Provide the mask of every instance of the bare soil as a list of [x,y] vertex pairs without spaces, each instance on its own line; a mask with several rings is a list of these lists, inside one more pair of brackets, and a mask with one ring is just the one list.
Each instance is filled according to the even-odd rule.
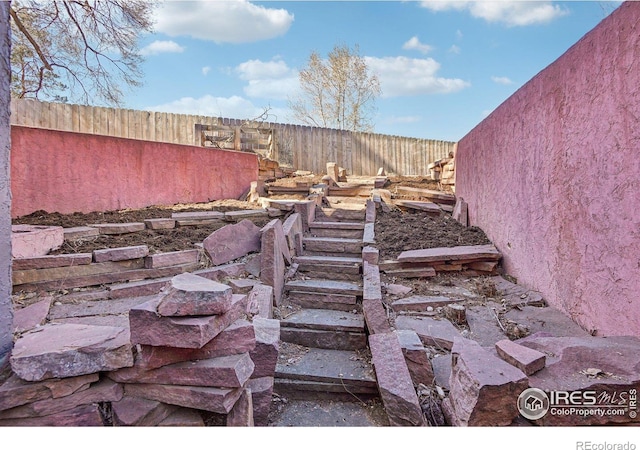
[[[418,211],[402,211],[395,209],[390,212],[378,212],[375,229],[377,246],[381,259],[395,259],[402,251],[426,248],[487,244],[491,242],[478,227],[464,227],[444,212],[437,216]],[[100,223],[117,223],[140,222],[150,218],[169,218],[173,212],[200,211],[225,211],[260,209],[255,203],[233,200],[220,200],[206,203],[159,206],[137,209],[84,213],[61,214],[56,212],[37,211],[31,214],[13,220],[13,224],[23,224],[71,227],[85,226]],[[151,253],[168,252],[193,248],[194,244],[200,243],[213,232],[226,223],[222,223],[206,226],[182,227],[166,230],[148,230],[121,235],[106,235],[65,243],[62,247],[51,254],[90,252],[98,249],[113,248],[137,245],[147,245]],[[419,177],[395,177],[390,179],[386,188],[392,191],[395,185],[407,186],[444,191],[448,189],[434,181]],[[305,181],[320,182],[320,176],[286,178],[275,181],[273,185],[295,185],[296,182]],[[270,219],[253,220],[260,227],[266,224]]]

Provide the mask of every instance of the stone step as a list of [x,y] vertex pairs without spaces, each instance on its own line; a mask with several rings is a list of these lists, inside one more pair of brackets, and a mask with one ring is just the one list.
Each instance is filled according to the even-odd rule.
[[303,247],[306,254],[312,254],[323,253],[328,255],[331,254],[361,254],[363,244],[362,239],[332,238],[324,237],[303,237]]
[[355,205],[358,209],[324,208],[316,208],[316,220],[321,221],[364,221],[365,217],[365,209],[359,205]]
[[318,280],[331,280],[353,282],[359,282],[362,278],[362,274],[358,271],[352,268],[347,268],[343,271],[340,271],[336,268],[328,266],[317,266],[319,267],[309,268],[305,270],[300,270],[308,277]]
[[[313,228],[310,226],[309,236],[314,237],[340,238],[345,239],[362,239],[364,235],[362,229],[351,229],[329,228],[321,228],[315,227]],[[340,223],[339,221],[334,223]]]
[[281,327],[280,332],[280,341],[320,349],[349,350],[354,350],[365,349],[367,345],[367,335],[363,332],[328,331],[299,328]]
[[309,223],[309,229],[329,229],[352,230],[364,230],[364,222],[349,222],[345,221],[335,222],[329,222],[315,221]]
[[281,327],[315,330],[350,332],[355,332],[360,333],[364,332],[364,319],[362,315],[349,312],[331,310],[315,309],[303,309],[290,315],[286,318],[280,320]]
[[361,312],[361,306],[357,301],[357,295],[352,295],[330,294],[314,292],[304,292],[292,291],[287,294],[288,301],[303,308],[312,309],[327,309],[341,311],[354,311]]
[[280,321],[281,329],[281,341],[287,342],[308,347],[343,350],[354,350],[366,348],[367,342],[364,327],[364,320],[361,314],[343,311],[316,309],[303,309]]
[[342,281],[326,280],[296,280],[286,283],[284,287],[287,292],[295,291],[295,292],[318,293],[330,295],[335,294],[343,295],[362,296],[362,284]]
[[362,258],[340,257],[319,255],[315,256],[306,255],[293,258],[294,262],[298,264],[298,271],[306,273],[315,278],[356,281],[360,281],[361,275]]
[[[301,354],[292,356],[288,354],[288,359],[280,358],[276,366],[274,390],[279,393],[294,394],[306,394],[313,398],[328,393],[337,394],[341,393],[378,395],[375,373],[371,363],[361,353],[353,351],[310,348],[306,349],[302,348]],[[288,344],[283,344],[281,350]]]

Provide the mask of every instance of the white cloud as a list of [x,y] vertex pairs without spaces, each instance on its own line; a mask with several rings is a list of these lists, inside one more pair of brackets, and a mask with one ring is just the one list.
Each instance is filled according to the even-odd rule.
[[288,75],[291,71],[291,70],[283,60],[273,60],[265,62],[258,60],[250,60],[240,64],[236,67],[236,71],[240,74],[240,79],[248,80],[266,78],[277,78]]
[[249,83],[243,89],[245,94],[250,97],[260,98],[285,99],[296,91],[299,87],[298,74],[296,70],[289,68],[285,62],[279,59],[275,59],[270,61],[250,60],[240,64],[234,69],[241,79],[245,80]]
[[424,54],[426,54],[432,50],[432,48],[430,45],[421,43],[417,36],[413,36],[413,37],[403,44],[402,48],[406,50],[416,50]]
[[491,76],[491,80],[498,84],[506,85],[510,85],[513,84],[513,81],[507,77],[505,77]]
[[170,40],[156,40],[141,49],[140,52],[143,55],[147,56],[152,55],[156,55],[162,53],[181,53],[186,49],[175,42]]
[[436,12],[450,10],[469,11],[472,16],[477,18],[481,18],[489,22],[496,22],[505,24],[509,26],[524,26],[543,23],[547,23],[561,16],[568,14],[568,10],[548,0],[530,1],[507,0],[493,1],[436,0],[423,0],[421,3],[422,6]]
[[212,67],[206,66],[204,68],[203,66],[201,70],[203,75],[205,76],[210,72],[211,68]]
[[377,75],[380,81],[383,97],[391,97],[430,94],[444,94],[456,92],[469,86],[468,82],[455,78],[445,78],[436,76],[440,68],[440,64],[431,58],[421,59],[415,59],[400,56],[383,58],[365,57],[367,65],[371,71]]
[[144,110],[175,113],[182,114],[189,114],[240,119],[244,119],[256,117],[264,111],[264,108],[256,106],[250,101],[239,96],[225,97],[217,97],[210,95],[205,95],[199,98],[184,97],[174,101],[154,106],[145,107]]
[[385,122],[390,124],[401,123],[416,123],[421,121],[423,119],[419,116],[393,116],[388,118]]
[[217,43],[241,43],[252,42],[274,38],[286,33],[294,20],[294,16],[284,9],[277,9],[256,5],[245,0],[227,0],[223,1],[166,1],[157,9],[155,31],[172,36],[184,35],[199,39],[213,41]]
[[449,48],[448,52],[451,53],[456,54],[460,54],[461,52],[461,48],[458,46],[454,44]]

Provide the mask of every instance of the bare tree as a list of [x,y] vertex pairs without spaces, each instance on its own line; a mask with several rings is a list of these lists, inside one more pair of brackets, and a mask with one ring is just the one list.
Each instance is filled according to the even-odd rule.
[[138,48],[138,39],[141,33],[153,31],[152,13],[156,3],[151,0],[46,0],[14,0],[11,7],[12,45],[11,63],[12,69],[12,95],[19,98],[27,97],[65,100],[67,95],[72,96],[72,100],[87,103],[91,100],[103,101],[111,105],[118,105],[122,103],[123,86],[136,87],[140,84],[142,58]]
[[307,125],[356,131],[371,131],[373,127],[372,116],[375,111],[375,99],[382,93],[377,75],[370,74],[364,58],[360,56],[358,45],[353,49],[343,45],[334,47],[325,61],[316,51],[311,53],[306,67],[300,71],[299,77],[301,93],[297,98],[289,100],[289,106],[293,113],[295,119]]

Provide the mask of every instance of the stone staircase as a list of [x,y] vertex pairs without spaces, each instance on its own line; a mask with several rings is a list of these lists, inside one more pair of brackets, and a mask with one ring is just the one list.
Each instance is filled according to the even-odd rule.
[[[314,221],[310,222],[303,238],[303,253],[293,258],[303,279],[289,281],[284,285],[285,300],[295,307],[296,311],[281,319],[281,357],[276,367],[274,390],[277,394],[294,400],[313,401],[361,402],[379,397],[375,373],[368,348],[364,316],[362,312],[363,281],[362,276],[362,255],[365,214],[364,210],[324,208],[317,207]],[[313,426],[308,420],[304,425]]]

